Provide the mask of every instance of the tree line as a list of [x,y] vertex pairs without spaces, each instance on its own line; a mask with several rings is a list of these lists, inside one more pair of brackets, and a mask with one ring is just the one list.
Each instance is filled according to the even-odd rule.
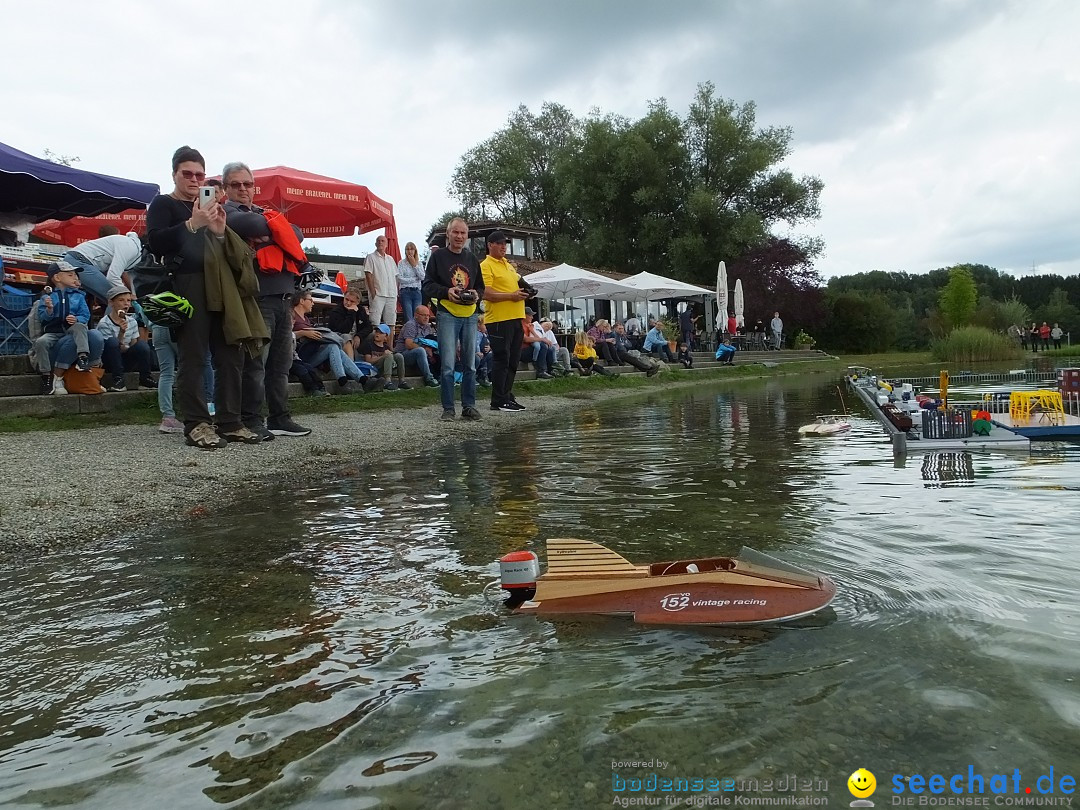
[[1067,331],[1080,330],[1080,278],[1042,275],[1016,278],[981,264],[958,265],[921,274],[875,271],[834,278],[825,284],[812,264],[824,247],[819,237],[791,235],[820,218],[821,179],[811,176],[797,177],[781,166],[791,149],[793,133],[789,127],[758,127],[755,105],[719,98],[711,81],[700,84],[686,114],[678,115],[663,98],[649,103],[646,114],[637,120],[596,110],[580,118],[561,105],[548,102],[536,114],[523,105],[511,113],[505,126],[461,156],[448,188],[461,207],[440,217],[437,228],[456,215],[472,221],[490,219],[539,227],[544,233],[537,246],[539,258],[626,273],[649,271],[712,288],[719,258],[726,259],[730,286],[742,279],[749,322],[770,319],[773,309],[781,311],[788,335],[804,329],[824,348],[846,351],[921,350],[956,326],[979,325],[998,331],[1036,321],[1058,322]]

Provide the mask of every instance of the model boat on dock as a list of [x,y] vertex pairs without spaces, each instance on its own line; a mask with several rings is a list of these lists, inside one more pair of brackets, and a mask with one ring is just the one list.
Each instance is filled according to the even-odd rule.
[[772,623],[810,615],[829,605],[837,590],[831,579],[745,547],[736,557],[710,557],[637,565],[598,543],[575,539],[550,539],[547,543],[548,571],[539,576],[539,560],[533,552],[519,551],[500,558],[502,588],[508,592],[507,607],[517,613],[551,617],[589,614],[628,617],[641,624],[726,626]]

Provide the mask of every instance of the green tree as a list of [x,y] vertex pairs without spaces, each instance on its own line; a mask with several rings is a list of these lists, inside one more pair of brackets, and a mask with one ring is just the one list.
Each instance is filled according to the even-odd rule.
[[954,328],[967,325],[971,323],[976,310],[977,298],[977,288],[972,272],[967,266],[959,265],[949,269],[949,279],[939,297],[939,305],[943,316],[949,328]]
[[895,323],[891,309],[882,297],[854,292],[844,292],[830,295],[827,302],[828,317],[825,330],[818,342],[823,346],[832,349],[852,353],[883,352],[892,348],[895,337]]
[[1052,326],[1055,322],[1066,332],[1075,332],[1080,326],[1080,310],[1069,302],[1066,291],[1061,288],[1055,288],[1051,293],[1046,304],[1038,310],[1039,322],[1045,321]]

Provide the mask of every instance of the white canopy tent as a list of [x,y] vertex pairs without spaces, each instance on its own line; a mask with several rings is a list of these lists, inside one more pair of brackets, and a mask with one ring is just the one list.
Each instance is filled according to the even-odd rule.
[[640,298],[639,291],[622,283],[593,272],[564,263],[547,269],[530,274],[525,280],[536,289],[540,298],[550,299],[581,298],[602,298],[614,300],[631,300]]
[[638,291],[637,300],[643,300],[653,301],[665,299],[696,298],[703,298],[715,296],[715,292],[706,288],[647,272],[643,272],[621,280],[621,284],[631,287]]

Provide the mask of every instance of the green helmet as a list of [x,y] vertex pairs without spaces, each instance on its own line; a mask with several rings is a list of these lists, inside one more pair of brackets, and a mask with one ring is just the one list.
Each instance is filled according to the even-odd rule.
[[187,319],[192,317],[194,309],[191,303],[186,299],[172,292],[163,292],[145,297],[140,303],[148,319],[154,324],[170,328],[179,326]]

